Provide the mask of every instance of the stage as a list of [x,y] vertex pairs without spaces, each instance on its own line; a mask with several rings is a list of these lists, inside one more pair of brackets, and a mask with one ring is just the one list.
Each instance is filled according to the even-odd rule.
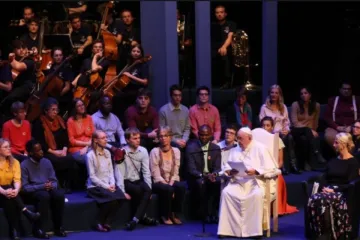
[[[129,209],[129,202],[124,203],[119,210],[117,214],[116,220],[113,225],[116,230],[109,233],[100,233],[91,231],[91,227],[93,223],[97,210],[95,202],[91,199],[86,197],[85,192],[76,192],[66,196],[69,200],[66,204],[64,220],[64,226],[67,231],[70,231],[68,239],[109,239],[115,237],[115,239],[149,239],[170,239],[174,240],[181,239],[195,239],[194,234],[198,233],[202,230],[201,226],[201,222],[193,221],[186,221],[182,226],[167,226],[161,225],[157,227],[144,227],[140,226],[134,232],[129,232],[122,230],[125,223],[131,216]],[[279,233],[272,234],[271,239],[304,239],[304,227],[303,213],[302,209],[304,204],[304,199],[302,193],[301,182],[309,178],[321,174],[318,172],[305,172],[300,175],[289,175],[284,177],[287,184],[288,196],[288,200],[289,204],[298,206],[301,211],[296,214],[280,217],[279,222]],[[7,224],[2,209],[0,209],[0,239],[4,239],[7,235]],[[148,215],[158,217],[158,202],[155,194],[148,209]],[[212,239],[216,238],[217,225],[206,225],[206,230],[212,234]],[[22,216],[22,223],[26,235],[29,236],[31,232],[31,226]],[[184,204],[184,218],[188,220],[189,212],[188,204],[189,199],[187,194]],[[51,230],[51,225],[47,225],[46,230]],[[51,239],[64,239],[60,238],[52,237]],[[22,238],[25,239],[34,239],[32,238]]]

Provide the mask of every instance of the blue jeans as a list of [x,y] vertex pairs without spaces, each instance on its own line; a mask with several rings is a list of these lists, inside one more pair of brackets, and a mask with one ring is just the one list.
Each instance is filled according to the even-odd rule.
[[72,153],[72,155],[74,159],[77,163],[84,164],[85,166],[87,159],[87,154],[82,155],[81,156],[80,151],[79,151]]

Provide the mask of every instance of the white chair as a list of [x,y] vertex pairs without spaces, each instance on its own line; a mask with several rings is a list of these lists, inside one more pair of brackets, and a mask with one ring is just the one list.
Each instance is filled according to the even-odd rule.
[[[265,236],[270,237],[271,210],[272,208],[273,222],[273,232],[278,232],[278,207],[277,176],[282,173],[277,168],[273,173],[264,176],[265,178],[265,202],[266,206],[265,209],[263,222],[264,230],[268,231]],[[267,147],[272,155],[275,166],[278,167],[279,140],[279,133],[274,134],[268,133],[265,129],[261,128],[257,128],[252,131],[252,135],[254,140],[263,144]],[[271,182],[275,182],[275,194],[273,199],[271,199],[271,195],[270,190]]]

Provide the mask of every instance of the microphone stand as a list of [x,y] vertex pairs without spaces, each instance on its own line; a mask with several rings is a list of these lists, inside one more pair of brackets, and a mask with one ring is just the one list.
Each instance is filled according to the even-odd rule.
[[[202,214],[202,232],[200,233],[194,234],[195,237],[202,237],[200,238],[206,237],[210,237],[212,234],[208,232],[206,232],[205,227],[206,223],[205,222],[206,215],[205,217],[205,207]],[[217,151],[226,151],[231,149],[237,147],[237,144],[233,144],[233,145],[228,147],[217,149],[203,150],[190,153],[191,154],[196,154],[208,152]],[[203,185],[205,182],[205,177],[207,176],[203,171],[202,173],[201,180]]]

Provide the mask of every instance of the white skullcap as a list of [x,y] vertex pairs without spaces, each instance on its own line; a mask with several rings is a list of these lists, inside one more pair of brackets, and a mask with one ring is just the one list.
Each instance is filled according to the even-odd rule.
[[244,127],[240,128],[240,130],[241,131],[248,134],[248,135],[252,136],[252,132],[250,128],[248,127]]

